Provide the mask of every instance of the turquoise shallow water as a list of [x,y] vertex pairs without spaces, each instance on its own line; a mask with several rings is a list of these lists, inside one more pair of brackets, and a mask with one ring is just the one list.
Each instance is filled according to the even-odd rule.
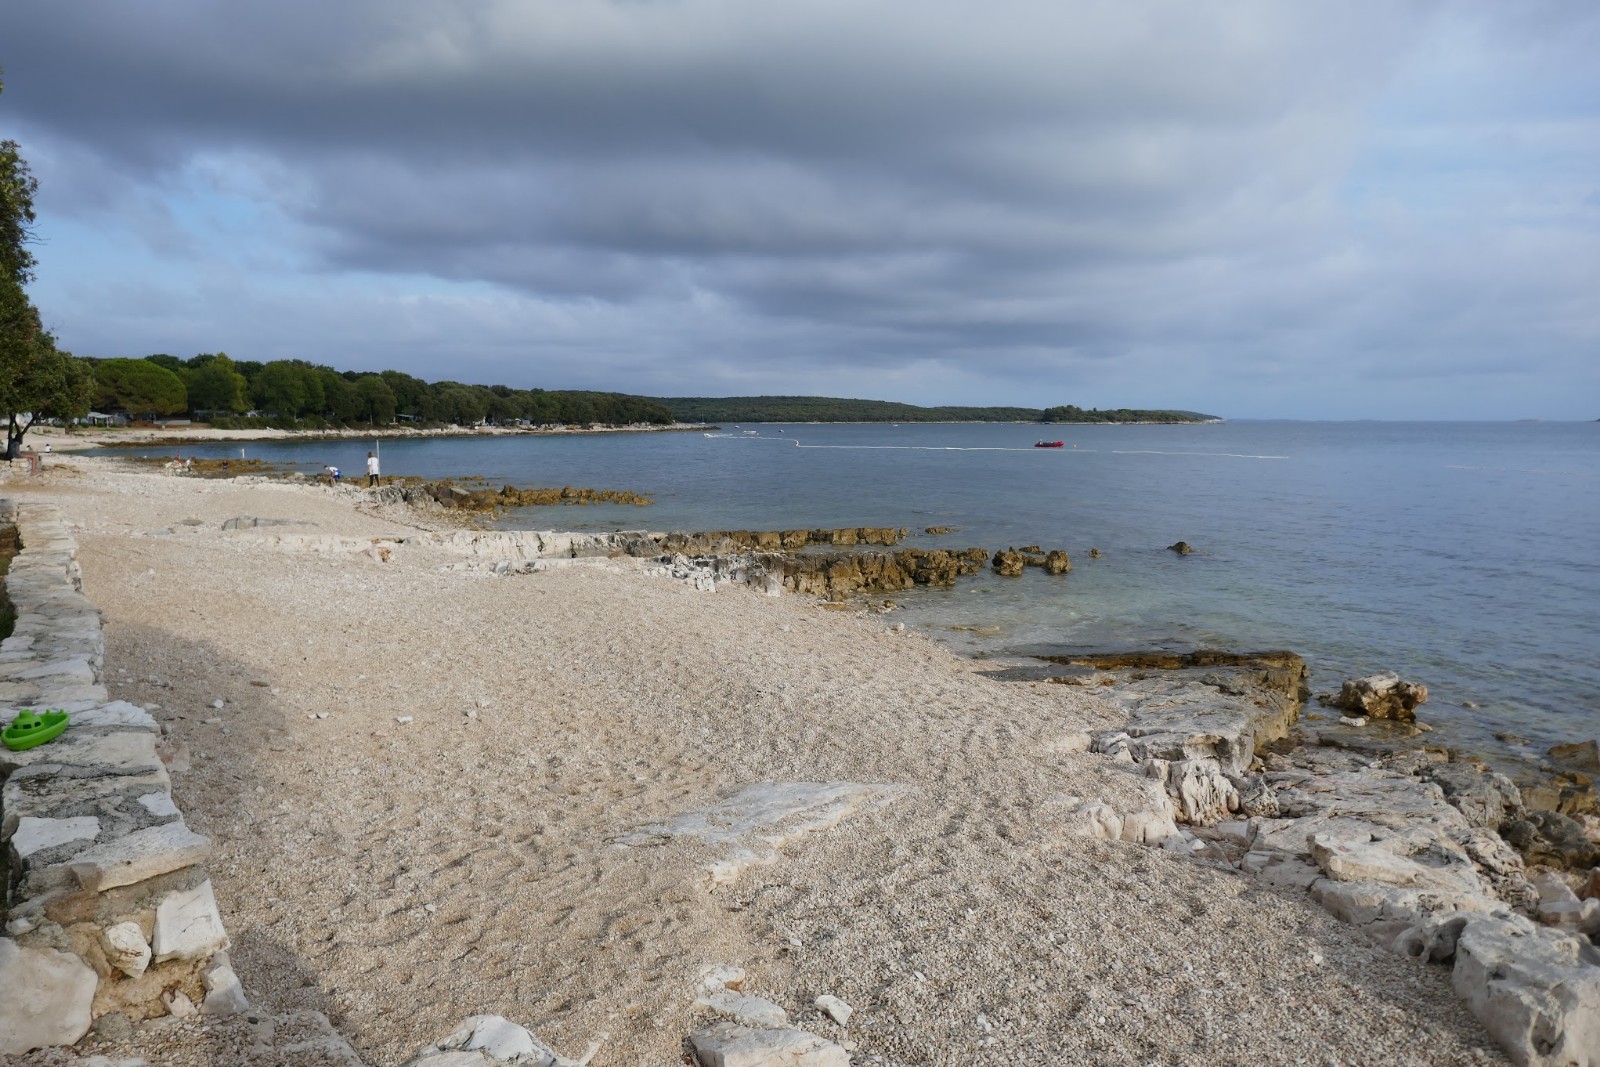
[[[1067,577],[974,578],[951,590],[902,593],[903,619],[974,655],[1042,645],[1096,648],[1190,647],[1290,648],[1307,656],[1317,689],[1386,667],[1431,687],[1425,715],[1443,740],[1484,749],[1505,729],[1544,745],[1600,733],[1600,423],[1359,423],[1237,422],[1197,426],[857,425],[723,427],[724,436],[664,433],[397,440],[381,444],[385,473],[433,477],[481,474],[492,482],[632,489],[655,497],[655,506],[525,509],[504,524],[526,528],[681,529],[908,526],[912,545],[1066,548],[1076,568]],[[316,468],[329,461],[357,474],[369,442],[246,443],[246,455]],[[1074,445],[1056,451],[1030,447],[1046,434]],[[193,448],[194,455],[238,455],[238,446]],[[1185,558],[1165,550],[1179,539],[1197,550]],[[956,526],[951,536],[921,535],[931,524]]]

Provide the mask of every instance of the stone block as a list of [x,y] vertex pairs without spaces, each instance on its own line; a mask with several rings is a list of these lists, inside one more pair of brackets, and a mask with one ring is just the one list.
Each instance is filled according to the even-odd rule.
[[96,845],[74,857],[68,865],[84,889],[94,892],[131,884],[202,862],[210,853],[210,841],[192,831],[179,821],[135,831],[118,840]]
[[217,907],[211,883],[207,880],[194,888],[171,893],[157,905],[153,949],[157,963],[173,959],[207,959],[229,945]]

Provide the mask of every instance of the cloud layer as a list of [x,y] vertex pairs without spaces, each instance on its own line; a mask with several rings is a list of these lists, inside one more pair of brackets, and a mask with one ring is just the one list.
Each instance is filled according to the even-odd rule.
[[671,394],[822,393],[914,401],[1194,407],[1242,417],[1591,417],[1600,388],[1600,92],[1600,15],[1570,4],[1236,3],[814,3],[788,5],[710,0],[349,0],[341,4],[14,0],[0,16],[0,134],[19,139],[42,181],[39,304],[67,347],[92,355],[226,350],[242,358],[304,357],[344,367],[396,367],[427,377]]

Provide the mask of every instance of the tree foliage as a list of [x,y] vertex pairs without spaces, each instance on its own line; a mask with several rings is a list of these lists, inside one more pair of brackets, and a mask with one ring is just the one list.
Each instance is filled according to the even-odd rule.
[[147,359],[115,358],[99,361],[95,368],[94,404],[105,409],[120,409],[136,415],[172,416],[188,409],[188,393],[183,381],[173,370]]
[[93,376],[84,364],[56,348],[54,338],[43,326],[40,315],[27,296],[25,286],[33,280],[36,261],[29,248],[35,216],[33,201],[38,185],[14,140],[0,141],[0,416],[4,417],[7,433],[7,458],[15,458],[29,429],[41,417],[73,418],[87,412]]

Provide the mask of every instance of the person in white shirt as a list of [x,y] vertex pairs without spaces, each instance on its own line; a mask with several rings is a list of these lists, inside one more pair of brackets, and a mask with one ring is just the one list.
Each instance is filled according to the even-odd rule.
[[379,466],[379,460],[374,451],[369,451],[366,460],[366,468],[368,480],[368,487],[380,485]]

